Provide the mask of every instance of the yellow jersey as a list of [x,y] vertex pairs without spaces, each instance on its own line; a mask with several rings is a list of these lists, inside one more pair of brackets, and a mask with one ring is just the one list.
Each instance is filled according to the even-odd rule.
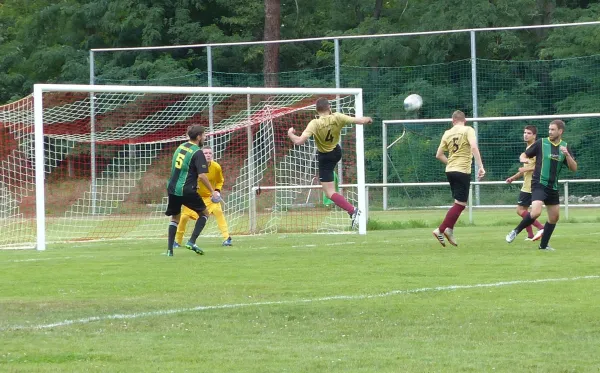
[[454,125],[453,127],[445,132],[442,138],[440,145],[445,152],[448,152],[448,162],[446,166],[446,172],[459,172],[467,174],[471,174],[471,170],[473,154],[472,155],[471,145],[468,140],[469,136],[475,137],[475,132],[472,127],[464,125]]
[[[527,162],[522,165],[527,168],[531,168],[531,171],[525,172],[523,174],[523,184],[521,190],[522,192],[531,193],[531,185],[533,173],[536,161],[536,157],[531,157],[530,159],[529,157]],[[533,144],[529,145],[528,145],[526,149],[527,149],[533,145]]]
[[[221,166],[214,160],[208,163],[208,169],[207,176],[209,181],[213,188],[221,190],[223,186],[224,182],[223,172]],[[197,191],[200,196],[204,198],[210,198],[211,194],[210,192],[203,183],[199,181]]]
[[346,125],[353,123],[354,118],[340,113],[334,113],[329,115],[320,116],[316,119],[311,120],[302,134],[310,138],[313,135],[318,151],[324,153],[330,152],[338,145],[342,128]]

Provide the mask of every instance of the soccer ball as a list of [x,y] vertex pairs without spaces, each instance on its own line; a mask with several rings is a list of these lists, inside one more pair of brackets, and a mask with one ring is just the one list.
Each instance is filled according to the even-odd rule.
[[417,94],[410,94],[412,95],[407,96],[404,101],[404,109],[407,111],[415,111],[420,109],[422,105],[423,101],[421,96]]

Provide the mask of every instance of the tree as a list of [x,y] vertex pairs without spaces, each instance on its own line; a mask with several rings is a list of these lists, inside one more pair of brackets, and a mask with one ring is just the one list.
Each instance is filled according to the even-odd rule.
[[[267,87],[278,87],[279,59],[279,43],[264,44],[264,62],[263,66],[264,80],[264,85]],[[280,4],[280,0],[264,0],[265,10],[264,32],[264,36],[263,40],[279,40],[280,38],[281,9]]]

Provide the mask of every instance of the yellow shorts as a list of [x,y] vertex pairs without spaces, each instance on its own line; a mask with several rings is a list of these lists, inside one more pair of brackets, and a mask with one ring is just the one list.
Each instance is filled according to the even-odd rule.
[[[212,214],[216,211],[222,211],[221,203],[216,203],[212,202],[210,197],[203,197],[204,204],[206,205],[206,210],[210,216]],[[185,206],[182,206],[181,214],[184,215],[188,216],[189,218],[193,220],[197,220],[199,216],[196,212],[192,210]]]

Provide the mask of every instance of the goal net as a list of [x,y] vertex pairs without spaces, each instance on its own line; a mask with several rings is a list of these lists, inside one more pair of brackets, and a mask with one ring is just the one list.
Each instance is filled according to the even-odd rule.
[[[284,232],[345,232],[350,230],[350,219],[345,211],[324,202],[318,179],[316,148],[312,139],[301,146],[295,146],[286,135],[289,126],[301,131],[316,114],[314,104],[317,98],[326,96],[337,111],[351,115],[362,115],[362,94],[360,89],[303,89],[146,87],[63,85],[36,85],[33,95],[0,108],[0,247],[35,247],[44,249],[46,243],[114,239],[166,238],[168,219],[164,214],[167,201],[166,186],[174,150],[187,139],[186,130],[190,124],[202,124],[208,129],[205,144],[213,147],[214,160],[221,165],[226,180],[222,190],[225,214],[231,235]],[[348,126],[343,132],[341,144],[345,151],[338,171],[342,194],[352,203],[364,208],[364,181],[364,161],[362,126]],[[220,236],[214,220],[210,219],[202,235]],[[366,221],[362,220],[358,231],[365,233]],[[194,227],[189,223],[186,238]]]

